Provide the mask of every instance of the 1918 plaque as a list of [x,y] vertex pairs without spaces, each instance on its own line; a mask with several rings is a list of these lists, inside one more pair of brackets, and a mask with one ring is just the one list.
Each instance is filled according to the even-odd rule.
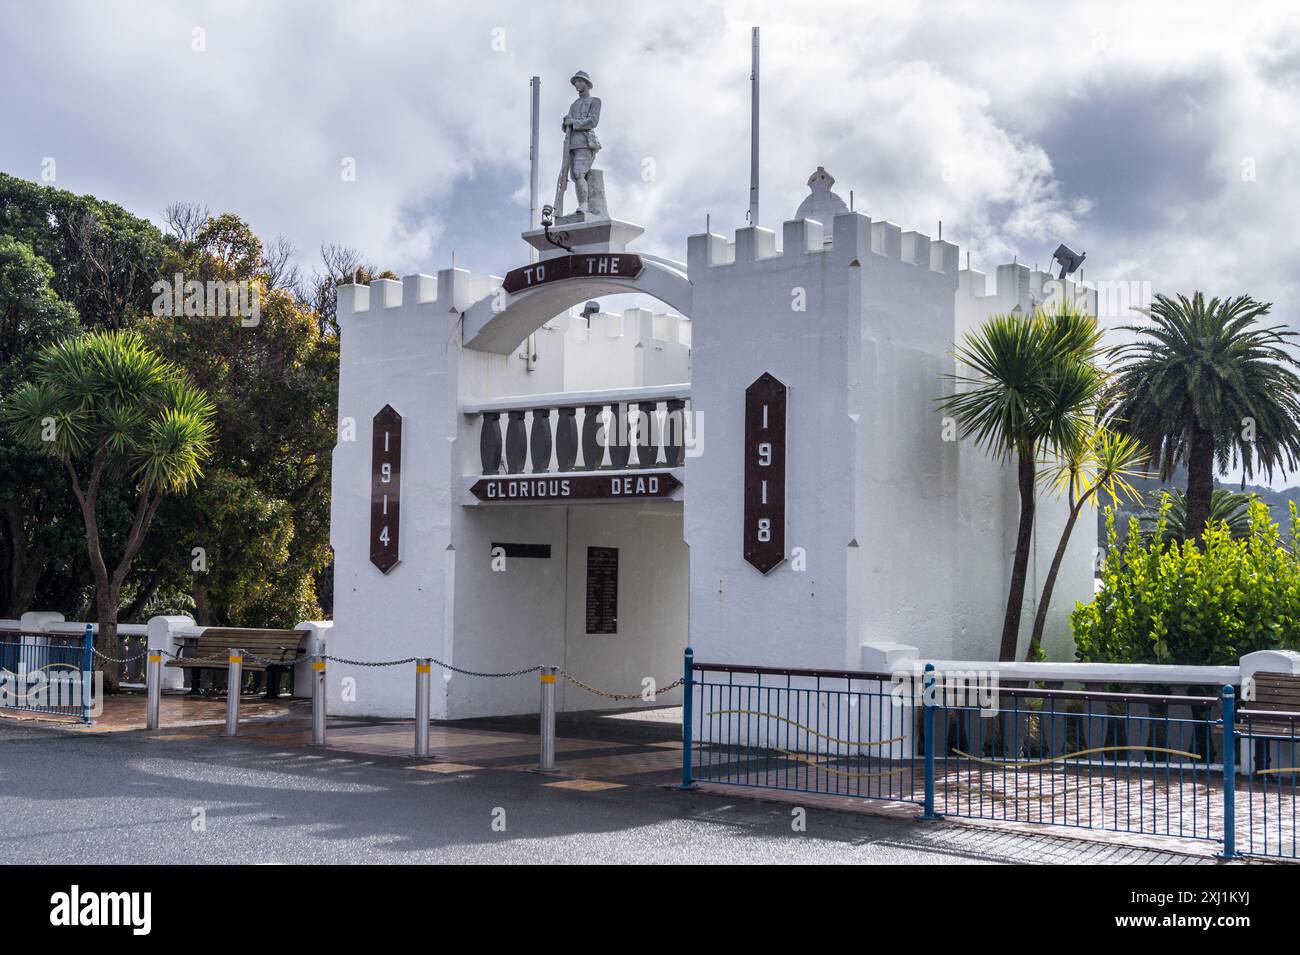
[[783,562],[785,541],[786,425],[787,387],[769,373],[765,373],[750,385],[745,394],[744,479],[744,516],[743,549],[745,560],[765,575]]
[[402,418],[390,405],[386,405],[373,419],[370,542],[370,559],[381,572],[386,574],[399,560],[401,451]]
[[589,634],[617,634],[618,579],[618,549],[609,547],[587,547],[586,593],[586,623],[585,632]]

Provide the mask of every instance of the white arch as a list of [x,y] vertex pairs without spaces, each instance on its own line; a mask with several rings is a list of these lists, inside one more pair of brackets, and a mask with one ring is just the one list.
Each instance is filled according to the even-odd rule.
[[470,306],[463,314],[463,342],[466,347],[499,354],[509,354],[544,323],[575,304],[603,295],[640,292],[663,302],[687,317],[691,315],[693,290],[682,265],[642,255],[643,269],[636,278],[591,277],[565,279],[506,295],[504,308],[495,308],[501,301],[501,292],[497,290]]

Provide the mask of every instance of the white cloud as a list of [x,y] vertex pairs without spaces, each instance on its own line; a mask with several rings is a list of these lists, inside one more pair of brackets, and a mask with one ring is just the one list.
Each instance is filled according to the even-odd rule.
[[[382,3],[50,3],[8,11],[9,49],[0,77],[18,96],[8,106],[0,167],[35,179],[43,156],[58,159],[59,185],[112,199],[155,219],[172,199],[190,199],[242,214],[263,234],[287,233],[310,260],[320,242],[346,242],[399,272],[445,268],[455,247],[459,264],[500,270],[524,256],[517,234],[526,218],[528,77],[543,75],[542,198],[553,190],[570,69],[587,69],[604,101],[602,158],[614,213],[646,225],[648,249],[681,256],[686,234],[702,230],[706,213],[720,232],[743,225],[748,183],[749,27],[763,26],[763,224],[774,228],[797,207],[813,167],[825,164],[860,211],[933,234],[938,223],[987,270],[1014,255],[1043,264],[1058,240],[1089,251],[1088,276],[1149,279],[1157,289],[1243,290],[1283,303],[1295,299],[1293,216],[1300,190],[1292,144],[1299,123],[1297,14],[1284,5],[1253,7],[1252,17],[1218,5],[1074,3],[1064,18],[1029,3],[752,5],[688,2],[594,5],[483,2],[472,6],[393,1]],[[356,159],[356,182],[339,177],[344,158]],[[194,27],[205,31],[206,51],[192,50]],[[1245,159],[1254,160],[1256,180],[1240,179]]]

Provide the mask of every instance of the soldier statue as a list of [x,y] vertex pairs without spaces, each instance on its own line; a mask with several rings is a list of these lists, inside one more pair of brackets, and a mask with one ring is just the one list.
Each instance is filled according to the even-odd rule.
[[[588,213],[599,215],[604,213],[604,209],[592,207],[588,176],[592,169],[595,157],[601,146],[595,130],[600,118],[601,100],[589,94],[594,85],[586,71],[578,71],[570,79],[578,94],[562,121],[562,128],[566,135],[566,170],[574,183],[580,222]],[[560,208],[566,176],[561,172],[556,207]]]

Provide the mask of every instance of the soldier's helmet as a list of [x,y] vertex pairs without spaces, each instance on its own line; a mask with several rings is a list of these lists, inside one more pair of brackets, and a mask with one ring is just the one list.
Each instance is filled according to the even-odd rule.
[[594,87],[594,83],[586,72],[579,70],[570,79],[571,84],[580,79],[586,81],[588,85]]

